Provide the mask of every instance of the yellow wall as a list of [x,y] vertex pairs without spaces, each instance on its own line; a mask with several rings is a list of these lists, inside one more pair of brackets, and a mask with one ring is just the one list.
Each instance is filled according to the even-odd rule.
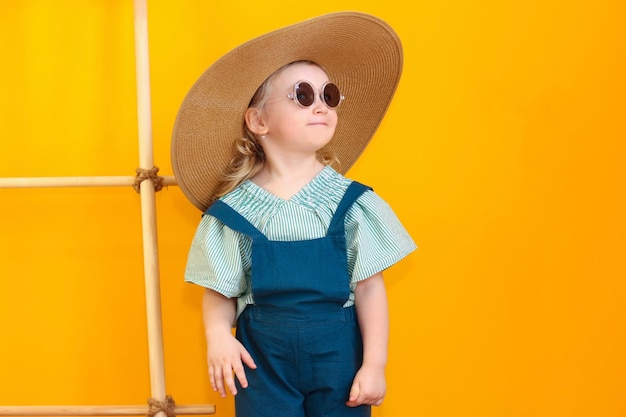
[[[392,327],[388,398],[374,416],[477,417],[614,417],[626,415],[626,304],[624,300],[626,211],[626,3],[620,0],[457,0],[421,2],[356,0],[297,4],[291,1],[245,2],[190,0],[149,2],[149,22],[155,162],[163,175],[172,175],[169,157],[170,134],[178,106],[192,83],[209,64],[236,45],[265,31],[325,12],[352,9],[375,13],[392,23],[405,46],[405,70],[395,101],[371,146],[349,175],[375,188],[393,206],[421,249],[387,272]],[[0,405],[57,404],[145,404],[149,389],[139,198],[131,188],[0,190]],[[138,161],[132,1],[116,0],[0,1],[0,177],[36,176],[133,175]],[[182,282],[187,250],[200,214],[173,185],[157,194],[167,389],[178,404],[215,403],[221,416],[233,416],[232,398],[223,401],[209,391],[199,306],[201,289]]]

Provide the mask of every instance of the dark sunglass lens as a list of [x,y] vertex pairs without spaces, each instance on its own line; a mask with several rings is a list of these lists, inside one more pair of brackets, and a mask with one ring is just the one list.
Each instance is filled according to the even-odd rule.
[[299,82],[295,87],[295,97],[299,104],[305,107],[308,107],[312,105],[315,99],[314,94],[314,90],[311,84],[304,82]]
[[323,97],[325,102],[328,107],[333,108],[337,107],[340,103],[341,99],[341,95],[339,89],[335,84],[331,83],[327,83],[324,87],[323,93]]

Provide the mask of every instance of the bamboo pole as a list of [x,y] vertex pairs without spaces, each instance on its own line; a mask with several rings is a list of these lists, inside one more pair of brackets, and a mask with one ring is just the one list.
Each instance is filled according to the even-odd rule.
[[[0,178],[0,188],[48,188],[79,187],[107,187],[130,186],[134,183],[135,177],[129,176],[80,176],[78,177],[26,177]],[[177,185],[176,179],[172,176],[162,176],[164,186]]]
[[[58,406],[0,406],[0,415],[9,416],[117,416],[146,415],[150,409],[145,405],[116,405],[94,406],[85,405],[83,406],[74,406],[60,405]],[[176,415],[206,415],[215,414],[215,405],[176,405],[174,410]]]
[[[152,181],[142,181],[140,185],[143,243],[144,269],[147,316],[150,380],[151,394],[153,399],[164,402],[166,398],[161,310],[160,287],[156,222],[155,189]],[[148,41],[147,14],[147,7],[146,0],[134,0],[134,18],[138,126],[140,167],[147,170],[153,167],[153,154],[152,137],[150,79]],[[164,413],[160,411],[156,417],[164,417]]]

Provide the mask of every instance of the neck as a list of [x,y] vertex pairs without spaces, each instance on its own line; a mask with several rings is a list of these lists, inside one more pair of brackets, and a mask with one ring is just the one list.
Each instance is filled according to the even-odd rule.
[[276,196],[286,199],[290,198],[322,171],[325,166],[314,158],[306,161],[300,160],[287,160],[281,159],[279,163],[267,159],[262,170],[252,178],[253,182]]
[[264,167],[262,171],[268,176],[276,179],[287,178],[293,178],[314,176],[321,171],[324,165],[320,163],[315,156],[306,159],[296,158],[292,159],[286,158],[277,159],[269,158],[266,159]]

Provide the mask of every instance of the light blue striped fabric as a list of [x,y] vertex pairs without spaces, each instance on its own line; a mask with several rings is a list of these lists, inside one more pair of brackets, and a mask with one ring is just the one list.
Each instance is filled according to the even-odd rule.
[[[327,166],[314,179],[289,200],[278,198],[248,180],[221,199],[241,214],[271,240],[285,241],[315,239],[325,235],[333,214],[351,181]],[[200,222],[190,248],[184,280],[216,291],[228,297],[238,297],[239,312],[248,304],[253,303],[253,296],[250,291],[251,239],[232,230],[211,215],[205,215]],[[353,290],[358,281],[365,279],[391,266],[417,248],[415,244],[388,204],[372,191],[366,191],[353,205],[346,215],[345,223],[349,268]],[[353,293],[345,305],[353,305]]]

